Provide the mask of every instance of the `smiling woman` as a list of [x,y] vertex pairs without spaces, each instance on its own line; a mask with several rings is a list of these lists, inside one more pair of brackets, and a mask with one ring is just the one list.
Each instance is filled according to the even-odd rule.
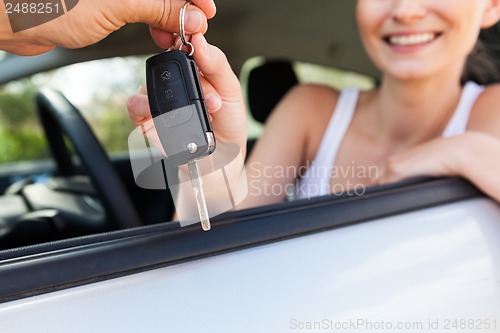
[[457,67],[460,73],[464,67],[464,61],[471,52],[476,42],[480,29],[490,27],[498,21],[495,4],[496,1],[484,0],[475,2],[467,1],[450,1],[444,0],[431,2],[427,1],[421,2],[397,1],[395,5],[390,2],[384,2],[368,0],[357,0],[357,15],[360,34],[367,52],[375,63],[384,73],[388,73],[399,78],[408,78],[429,73]]
[[[478,154],[479,148],[500,152],[500,113],[493,108],[499,103],[498,94],[500,87],[495,85],[484,87],[472,82],[461,83],[462,74],[470,71],[465,65],[474,61],[474,56],[469,57],[477,41],[480,30],[493,26],[500,19],[500,1],[496,0],[385,1],[357,0],[355,9],[358,29],[365,49],[382,74],[381,85],[370,91],[362,92],[356,89],[337,90],[318,85],[300,85],[291,90],[276,107],[266,124],[266,130],[248,159],[248,178],[254,182],[284,188],[298,180],[322,189],[314,195],[327,195],[336,184],[348,189],[352,183],[367,186],[421,176],[461,176],[467,178],[495,199],[500,200],[500,181],[496,176],[495,167],[500,161],[485,154]],[[197,51],[194,55],[203,77],[205,95],[217,101],[208,106],[212,116],[215,134],[218,139],[238,144],[244,153],[246,149],[246,134],[245,109],[238,83],[222,51],[208,43],[201,34],[195,34],[191,40]],[[352,165],[377,168],[382,171],[375,177],[333,177],[327,172],[316,172],[315,169],[346,168]],[[136,125],[151,118],[144,90],[130,98],[129,113]],[[310,173],[263,179],[260,167],[307,166]],[[261,191],[252,192],[240,207],[249,207],[284,200],[283,191],[276,195],[261,195]],[[485,174],[470,169],[464,161],[474,159]]]
[[[228,212],[213,219],[211,232],[203,232],[198,225],[182,227],[172,217],[166,190],[144,190],[135,185],[128,156],[111,159],[139,211],[143,226],[119,231],[102,212],[101,201],[84,177],[46,177],[37,183],[18,182],[0,197],[0,291],[0,321],[3,332],[179,332],[289,332],[321,322],[327,330],[359,329],[379,333],[382,322],[391,324],[392,331],[411,329],[406,323],[419,323],[413,328],[442,333],[466,323],[469,331],[498,332],[500,308],[500,206],[464,179],[419,179],[368,188],[362,195],[335,192],[356,177],[365,180],[377,172],[370,159],[382,152],[377,147],[385,142],[385,119],[368,116],[383,115],[365,106],[388,84],[383,81],[372,90],[344,92],[309,83],[293,88],[270,117],[253,157],[255,172],[267,179],[270,196],[258,203],[276,203],[286,194],[274,179],[303,176],[299,185],[306,189],[305,172],[316,164],[310,178],[320,178],[324,173],[334,179],[331,195]],[[251,0],[218,0],[218,17],[211,23],[207,40],[221,46],[234,70],[239,70],[244,60],[259,54],[267,61],[284,58],[329,67],[365,73],[377,78],[377,72],[364,55],[354,30],[354,0],[285,1]],[[141,30],[123,30],[100,45],[76,51],[56,50],[48,57],[24,58],[0,63],[2,82],[84,60],[159,51],[142,43],[150,39],[147,27]],[[318,164],[317,154],[303,154],[317,148],[332,156],[321,142],[332,115],[344,115],[345,109],[355,114],[342,140],[337,160]],[[39,161],[0,169],[0,182],[16,173],[53,173],[56,169]],[[225,99],[225,107],[212,115],[232,130],[239,129],[230,116],[243,112],[232,99]],[[58,82],[58,88],[72,87],[68,94],[80,96],[78,89],[100,90],[103,73],[97,71],[93,87],[79,88],[77,75],[69,75]],[[216,49],[209,47],[213,62],[199,63],[201,69],[213,64],[211,80],[230,70]],[[401,110],[415,130],[421,128],[422,118],[405,108],[395,109],[377,108],[395,117]],[[457,90],[468,97],[482,91],[476,84],[457,85]],[[418,157],[409,167],[418,166],[428,154],[428,146],[406,158]],[[268,163],[299,154],[304,155],[304,163]],[[477,110],[493,128],[488,106],[477,104]],[[434,156],[451,154],[449,145],[431,147]],[[439,1],[371,1],[398,4],[432,4]],[[443,110],[432,99],[426,107],[440,114]],[[95,231],[96,214],[107,232]],[[485,168],[474,163],[467,166],[486,175]],[[106,93],[102,96],[119,96],[121,87]],[[437,87],[432,95],[446,94],[446,87]],[[85,226],[85,237],[74,237],[79,228]],[[485,149],[476,149],[479,155],[496,155]],[[462,104],[459,110],[467,110],[469,97]],[[85,136],[79,135],[74,139],[84,145]],[[120,70],[110,65],[101,72]],[[318,188],[312,180],[309,195]],[[453,145],[469,150],[458,140]],[[229,87],[240,92],[236,81]],[[350,152],[360,152],[355,161]],[[37,245],[18,247],[31,241]],[[102,171],[91,157],[92,166]],[[436,14],[429,10],[426,20]],[[101,183],[110,188],[108,178]],[[93,116],[100,111],[91,107]]]

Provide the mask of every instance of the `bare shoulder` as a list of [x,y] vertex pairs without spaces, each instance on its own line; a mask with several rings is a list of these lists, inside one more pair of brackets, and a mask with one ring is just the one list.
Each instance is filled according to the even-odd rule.
[[290,129],[294,129],[296,134],[300,137],[303,145],[304,158],[308,159],[312,159],[316,154],[322,138],[336,105],[340,94],[338,90],[325,86],[313,84],[303,84],[295,87],[286,95],[276,108],[275,113],[276,120],[281,124],[285,124]]
[[301,150],[302,159],[314,157],[324,132],[337,102],[339,94],[337,90],[325,86],[310,84],[301,84],[290,90],[275,108],[266,123],[264,134],[259,141],[263,142],[267,142],[267,145],[276,145],[276,141],[281,142],[285,138],[294,145],[295,149]]
[[283,99],[280,104],[291,104],[296,105],[302,108],[310,109],[312,105],[312,107],[317,107],[323,104],[327,104],[331,105],[332,101],[335,105],[339,95],[338,91],[332,88],[326,86],[314,84],[300,84],[291,89]]
[[325,86],[313,84],[302,84],[291,89],[277,106],[275,112],[275,116],[281,118],[286,118],[290,121],[298,122],[302,128],[308,125],[314,126],[318,123],[322,123],[329,118],[338,100],[339,92],[332,88]]
[[478,131],[492,134],[500,138],[500,84],[493,84],[487,86],[484,91],[477,100],[472,111],[468,129],[472,131]]

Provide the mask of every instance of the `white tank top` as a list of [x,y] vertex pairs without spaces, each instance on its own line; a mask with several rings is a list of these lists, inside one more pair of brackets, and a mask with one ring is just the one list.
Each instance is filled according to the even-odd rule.
[[[297,198],[308,198],[330,194],[330,176],[339,149],[343,139],[349,127],[356,109],[360,91],[356,89],[346,89],[341,92],[335,109],[327,127],[315,158],[303,176],[297,187]],[[449,137],[464,133],[466,130],[472,108],[476,100],[485,88],[473,82],[467,82],[463,88],[458,106],[443,133],[443,137]]]

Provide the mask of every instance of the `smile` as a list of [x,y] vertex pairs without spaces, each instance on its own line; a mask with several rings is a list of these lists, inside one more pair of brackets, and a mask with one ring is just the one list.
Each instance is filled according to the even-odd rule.
[[439,37],[440,33],[421,33],[417,34],[395,35],[384,37],[384,39],[388,44],[396,46],[411,46],[425,44],[429,43],[433,41]]

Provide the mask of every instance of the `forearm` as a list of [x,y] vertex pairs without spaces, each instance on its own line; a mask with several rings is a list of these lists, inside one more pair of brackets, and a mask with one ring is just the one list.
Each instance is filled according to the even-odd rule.
[[487,134],[471,132],[467,134],[467,141],[465,141],[459,161],[457,173],[467,179],[486,194],[500,203],[500,140],[492,136]]
[[[53,48],[54,46],[50,44],[42,38],[35,38],[33,32],[34,28],[24,30],[16,32],[13,32],[13,25],[14,23],[9,20],[4,2],[0,0],[0,49],[12,53],[22,55],[34,55],[46,52]],[[20,24],[19,20],[26,19],[18,15],[10,18],[18,21],[16,22]]]
[[0,1],[0,49],[6,51],[15,53],[15,45],[16,45],[10,22],[6,13],[4,2]]
[[[178,32],[179,26],[177,18],[184,1],[160,0],[129,0],[125,1],[105,0],[86,0],[80,2],[73,8],[63,12],[59,8],[56,16],[53,6],[50,13],[37,13],[37,15],[47,15],[38,23],[32,19],[31,13],[15,12],[9,17],[6,11],[5,2],[0,1],[0,49],[21,55],[34,55],[46,52],[57,46],[68,48],[79,48],[91,45],[101,40],[127,23],[140,22],[153,26],[155,40],[165,48],[171,47],[174,39],[173,32]],[[208,27],[207,20],[215,15],[215,3],[211,0],[193,0],[193,5],[188,7],[186,15],[185,29],[189,34],[205,33]],[[23,29],[19,29],[19,23],[30,23],[21,25]]]
[[7,13],[4,1],[0,1],[0,47],[3,47],[4,44],[9,43],[12,41],[13,37],[13,33]]

